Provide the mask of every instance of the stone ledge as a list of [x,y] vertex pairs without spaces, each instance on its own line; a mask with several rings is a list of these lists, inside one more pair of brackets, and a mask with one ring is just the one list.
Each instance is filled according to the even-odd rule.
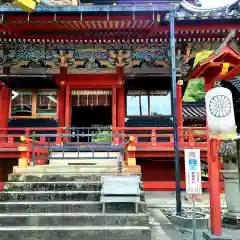
[[223,224],[227,226],[229,228],[240,229],[240,213],[232,213],[228,212],[224,214],[223,219]]
[[[192,217],[188,217],[180,216],[174,214],[174,215],[171,216],[171,221],[173,224],[178,226],[182,228],[192,228],[193,226],[193,221]],[[201,217],[196,217],[196,225],[197,229],[204,229],[209,228],[209,215],[196,212],[196,214],[201,215],[203,216]]]
[[232,240],[232,238],[228,237],[229,236],[223,234],[220,236],[212,235],[212,233],[210,232],[203,232],[203,238],[207,240]]

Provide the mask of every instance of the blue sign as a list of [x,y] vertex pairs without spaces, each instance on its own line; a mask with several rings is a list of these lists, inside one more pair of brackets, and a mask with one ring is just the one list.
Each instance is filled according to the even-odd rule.
[[197,171],[197,160],[195,159],[189,159],[188,162],[189,166],[189,170],[192,171]]

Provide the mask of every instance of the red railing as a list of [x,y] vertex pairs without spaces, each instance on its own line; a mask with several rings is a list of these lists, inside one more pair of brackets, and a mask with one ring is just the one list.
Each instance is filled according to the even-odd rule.
[[[125,127],[121,128],[116,128],[112,129],[113,133],[123,133],[126,140],[133,136],[134,138],[134,143],[136,147],[173,147],[174,141],[174,132],[173,128],[157,127]],[[66,133],[66,128],[0,128],[0,148],[11,148],[18,147],[25,144],[20,137],[24,136],[31,139],[32,133],[35,132],[36,134],[44,132]],[[192,146],[199,147],[206,147],[207,139],[206,128],[197,127],[193,128],[184,127],[178,129],[179,137],[179,146],[182,147]],[[51,138],[51,144],[61,143],[62,139],[59,135]],[[47,137],[43,136],[36,139],[42,143],[48,142]]]

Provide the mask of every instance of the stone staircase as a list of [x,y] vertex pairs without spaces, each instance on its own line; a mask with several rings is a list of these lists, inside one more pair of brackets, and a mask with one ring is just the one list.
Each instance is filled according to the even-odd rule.
[[[129,202],[107,203],[103,213],[103,205],[101,201],[102,176],[114,176],[114,167],[88,166],[58,166],[42,165],[44,166],[25,167],[27,168],[14,167],[14,173],[9,175],[9,180],[4,186],[4,190],[0,195],[0,239],[23,240],[85,240],[150,240],[151,236],[144,193],[140,193],[140,202],[138,205],[138,212],[136,213],[135,204]],[[123,171],[120,176],[141,175],[140,173],[133,173],[126,167]]]

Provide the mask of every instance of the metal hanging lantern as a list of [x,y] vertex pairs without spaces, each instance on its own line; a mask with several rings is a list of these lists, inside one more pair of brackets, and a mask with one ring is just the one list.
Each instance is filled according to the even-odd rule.
[[205,99],[206,108],[206,112],[208,123],[208,128],[210,137],[213,138],[223,139],[223,140],[232,138],[232,137],[236,136],[236,127],[234,109],[233,104],[233,100],[231,91],[229,89],[222,87],[217,87],[212,89],[206,94]]

